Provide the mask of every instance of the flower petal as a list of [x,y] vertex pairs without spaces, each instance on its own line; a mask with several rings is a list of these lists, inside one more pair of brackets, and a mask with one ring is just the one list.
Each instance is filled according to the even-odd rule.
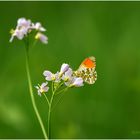
[[60,72],[61,73],[63,74],[64,73],[69,69],[69,65],[64,63],[63,63],[61,67]]
[[43,88],[46,86],[47,86],[48,82],[44,82],[46,83],[42,83],[40,87]]
[[74,81],[71,86],[73,86],[78,87],[83,86],[83,79],[80,77],[76,78],[75,77]]
[[47,30],[43,27],[42,26],[40,22],[38,22],[34,24],[33,23],[32,28],[42,32],[46,31]]
[[54,74],[53,74],[49,71],[44,71],[43,74],[44,75],[46,80],[49,81],[55,80],[53,79],[55,78]]
[[69,81],[73,78],[72,73],[73,75],[73,72],[71,68],[69,68],[64,74],[62,77],[63,80],[65,81]]
[[29,29],[31,25],[31,21],[24,18],[19,18],[17,22],[17,28],[20,27],[24,27]]
[[48,37],[43,34],[39,32],[38,32],[35,37],[35,39],[40,40],[42,43],[47,44],[48,42]]

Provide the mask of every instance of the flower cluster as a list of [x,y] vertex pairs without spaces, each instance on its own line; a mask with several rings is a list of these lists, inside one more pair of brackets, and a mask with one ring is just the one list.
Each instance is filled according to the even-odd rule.
[[74,75],[74,71],[68,66],[70,65],[63,63],[65,64],[62,64],[60,71],[59,71],[56,73],[55,74],[47,70],[44,71],[43,74],[44,75],[47,82],[46,83],[42,83],[40,87],[40,85],[34,87],[38,90],[38,95],[42,96],[41,95],[41,93],[45,93],[48,92],[49,88],[48,83],[50,81],[54,83],[53,86],[54,84],[54,90],[55,90],[59,89],[57,88],[64,85],[68,88],[75,87],[80,87],[84,85],[83,82],[84,82],[82,78],[81,77],[77,77]]
[[12,42],[15,37],[20,40],[25,39],[23,38],[29,35],[27,34],[29,34],[33,31],[35,31],[35,36],[34,38],[41,41],[42,43],[47,44],[48,42],[48,37],[41,32],[45,32],[47,30],[43,27],[42,26],[40,22],[34,23],[32,23],[32,21],[28,19],[24,18],[19,18],[17,21],[17,25],[15,30],[12,29],[11,32],[12,36],[11,34],[10,42]]

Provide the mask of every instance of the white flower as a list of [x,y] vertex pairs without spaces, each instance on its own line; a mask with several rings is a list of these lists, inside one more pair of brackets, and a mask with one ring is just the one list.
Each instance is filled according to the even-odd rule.
[[40,40],[42,43],[47,44],[48,42],[48,37],[43,34],[39,32],[38,32],[35,37],[35,39]]
[[60,70],[60,76],[62,76],[62,74],[66,72],[69,68],[69,65],[64,63],[63,63]]
[[12,32],[12,37],[11,35],[10,42],[14,41],[13,40],[15,36],[16,37],[20,40],[22,40],[24,36],[24,32],[23,34],[22,30],[19,30],[18,29],[10,31]]
[[60,74],[58,71],[55,75],[55,81],[53,81],[59,83],[61,81]]
[[49,81],[60,82],[60,80],[61,80],[59,76],[59,72],[58,72],[55,74],[54,74],[51,72],[46,70],[46,71],[43,72],[43,76],[44,75],[46,80]]
[[11,35],[12,33],[10,40],[10,42],[12,42],[14,38],[15,37],[16,37],[20,40],[21,40],[31,32],[33,31],[31,30],[36,30],[38,31],[35,37],[35,39],[37,39],[41,41],[42,43],[47,44],[48,42],[48,37],[41,33],[42,32],[46,31],[47,30],[43,27],[42,27],[41,23],[38,22],[34,24],[34,23],[31,22],[31,20],[24,18],[19,18],[17,21],[16,29],[14,30],[12,30]]
[[40,22],[36,22],[38,23],[33,24],[35,23],[32,24],[32,29],[36,29],[35,30],[43,32],[47,30],[43,27],[42,26]]
[[83,82],[84,82],[82,78],[80,77],[76,78],[78,77],[73,77],[73,79],[71,80],[72,81],[66,82],[66,86],[71,87],[79,87],[83,86]]
[[55,80],[55,74],[51,73],[53,72],[48,71],[44,71],[43,74],[44,75],[46,80],[48,81],[52,81]]
[[83,80],[80,76],[79,78],[75,78],[73,84],[72,85],[76,87],[84,86],[83,85]]
[[28,30],[30,27],[31,29],[31,20],[28,20],[24,18],[20,18],[19,20],[18,18],[17,24],[17,28],[26,28]]
[[23,39],[26,34],[27,36],[27,34],[29,30],[31,25],[31,21],[29,20],[24,19],[26,18],[20,18],[19,20],[18,18],[16,29],[11,31],[12,37],[11,35],[10,42],[14,41],[13,40],[15,36],[16,37],[20,40],[22,40]]
[[67,81],[65,82],[72,80],[73,77],[72,76],[73,72],[71,68],[69,68],[64,74],[62,77],[62,80]]
[[82,78],[81,77],[77,77],[73,76],[73,70],[71,68],[67,68],[69,69],[63,74],[62,79],[63,80],[64,80],[66,86],[71,87],[78,87],[83,86],[83,82],[84,82]]
[[[20,18],[19,20],[18,18],[16,30],[20,30],[18,31],[20,32],[24,35],[28,35],[26,34],[28,33],[30,28],[31,28],[31,21],[29,20],[24,19],[26,18]],[[24,37],[24,36],[23,35],[23,37]],[[18,37],[18,39],[19,39],[19,38]]]
[[45,82],[47,83],[42,83],[40,87],[40,84],[39,86],[35,86],[35,87],[38,91],[38,95],[41,96],[41,93],[48,92],[49,88],[47,85],[49,83]]

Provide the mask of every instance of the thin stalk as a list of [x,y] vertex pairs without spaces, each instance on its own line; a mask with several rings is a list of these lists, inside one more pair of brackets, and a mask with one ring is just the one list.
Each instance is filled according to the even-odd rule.
[[60,97],[57,102],[56,102],[52,108],[52,111],[55,109],[56,105],[60,102],[62,98],[65,94],[63,93],[67,91],[69,87],[65,87],[67,88],[63,89],[56,94],[54,95],[59,95],[61,93]]
[[55,108],[57,104],[58,106],[58,104],[61,100],[64,95],[65,95],[64,92],[60,95],[60,97],[59,98],[52,108],[52,112]]
[[56,87],[55,91],[59,89],[64,83],[63,81],[62,83],[61,83]]
[[45,93],[44,94],[45,98],[48,104],[49,107],[50,102],[49,104],[49,100]]
[[51,117],[51,109],[54,95],[54,91],[53,90],[52,95],[50,101],[48,113],[48,138],[51,139],[50,127]]
[[26,72],[27,70],[28,83],[30,94],[32,105],[38,120],[40,125],[45,139],[48,139],[48,137],[44,126],[41,118],[38,110],[36,104],[33,92],[32,84],[31,79],[29,66],[29,62],[28,51],[26,48]]
[[67,87],[63,89],[58,92],[56,92],[58,93],[54,95],[59,95],[59,94],[67,91],[69,87]]

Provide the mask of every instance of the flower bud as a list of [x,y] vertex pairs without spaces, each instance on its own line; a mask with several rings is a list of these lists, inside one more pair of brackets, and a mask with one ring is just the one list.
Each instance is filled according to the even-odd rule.
[[70,65],[63,63],[60,70],[60,74],[62,74],[66,72],[69,68],[69,66]]

